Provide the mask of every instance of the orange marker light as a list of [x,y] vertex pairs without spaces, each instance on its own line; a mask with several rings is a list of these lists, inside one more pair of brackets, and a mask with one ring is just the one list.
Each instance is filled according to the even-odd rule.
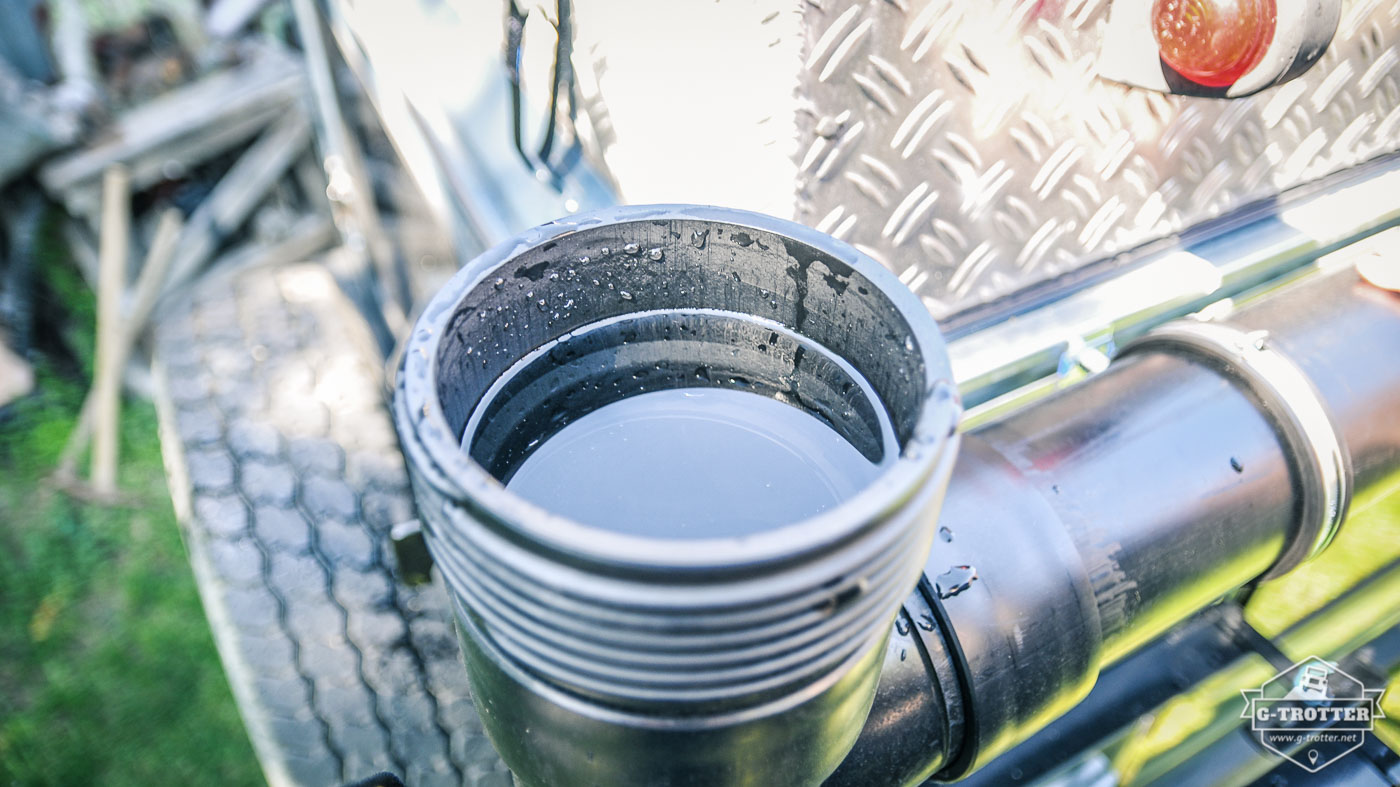
[[1277,16],[1275,0],[1155,0],[1152,15],[1153,31],[1163,60],[1184,77],[1200,85],[1218,87],[1230,86],[1260,61],[1273,37]]

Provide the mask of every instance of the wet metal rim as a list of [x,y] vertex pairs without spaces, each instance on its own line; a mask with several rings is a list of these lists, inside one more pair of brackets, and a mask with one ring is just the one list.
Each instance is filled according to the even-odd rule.
[[[845,244],[804,225],[750,212],[724,208],[678,205],[655,205],[608,208],[574,215],[537,227],[482,254],[458,272],[425,308],[406,347],[400,377],[402,417],[435,466],[424,478],[446,496],[464,502],[484,523],[573,559],[639,573],[681,570],[731,570],[791,560],[836,546],[886,517],[928,480],[951,443],[961,408],[953,385],[946,346],[933,318],[917,297],[876,261]],[[711,539],[649,539],[591,527],[548,511],[510,492],[462,450],[443,413],[436,386],[439,343],[461,299],[486,280],[498,266],[530,249],[596,225],[669,220],[709,221],[784,235],[846,264],[877,287],[898,310],[925,365],[924,398],[912,433],[893,465],[857,495],[814,517],[751,536]]]

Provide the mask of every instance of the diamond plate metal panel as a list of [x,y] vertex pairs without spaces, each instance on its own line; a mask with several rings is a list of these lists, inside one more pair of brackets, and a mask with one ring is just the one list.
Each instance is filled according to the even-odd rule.
[[804,10],[805,54],[799,94],[809,101],[799,118],[799,219],[852,243],[895,270],[939,318],[956,314],[1383,154],[1400,149],[1400,0],[1354,0],[1345,4],[1336,38],[1324,58],[1302,78],[1244,99],[1224,100],[1166,96],[1097,79],[1094,66],[1109,0],[808,0]]

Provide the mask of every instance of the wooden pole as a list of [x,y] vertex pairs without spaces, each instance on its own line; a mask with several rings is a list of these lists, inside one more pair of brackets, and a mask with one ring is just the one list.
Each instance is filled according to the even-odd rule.
[[[124,368],[132,350],[142,334],[163,289],[175,248],[183,227],[183,220],[179,209],[169,208],[163,212],[159,218],[152,242],[143,264],[130,301],[130,309],[123,315],[120,344],[114,349],[119,357],[114,364],[119,370]],[[79,455],[87,446],[92,433],[97,400],[95,386],[86,396],[79,419],[60,457],[58,472],[62,475],[73,476]]]
[[93,385],[95,401],[91,481],[98,494],[112,494],[116,491],[120,405],[121,354],[118,349],[121,341],[121,304],[128,261],[130,222],[130,175],[124,165],[113,165],[104,174],[97,302],[96,348]]

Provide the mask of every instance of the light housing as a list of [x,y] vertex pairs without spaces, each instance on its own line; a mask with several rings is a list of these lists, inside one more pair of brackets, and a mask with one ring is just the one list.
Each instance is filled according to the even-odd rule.
[[1194,83],[1210,87],[1228,87],[1259,63],[1273,38],[1277,19],[1277,10],[1274,0],[1155,0],[1152,11],[1152,29],[1162,60],[1175,71]]
[[1115,0],[1102,36],[1097,67],[1100,77],[1164,93],[1221,98],[1243,97],[1298,77],[1322,56],[1334,35],[1340,16],[1341,0]]

